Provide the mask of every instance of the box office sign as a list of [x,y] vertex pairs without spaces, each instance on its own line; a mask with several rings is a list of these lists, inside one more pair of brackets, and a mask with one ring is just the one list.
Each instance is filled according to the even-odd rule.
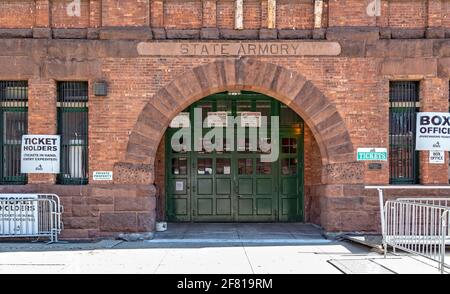
[[438,112],[422,112],[417,114],[416,131],[416,150],[450,151],[450,113]]
[[429,163],[432,164],[444,164],[445,162],[445,152],[443,151],[430,151],[429,154]]
[[38,232],[38,205],[37,201],[29,201],[38,199],[38,194],[0,194],[0,235],[36,235]]
[[21,173],[47,173],[56,174],[60,172],[60,136],[56,135],[25,135],[22,137],[21,158]]

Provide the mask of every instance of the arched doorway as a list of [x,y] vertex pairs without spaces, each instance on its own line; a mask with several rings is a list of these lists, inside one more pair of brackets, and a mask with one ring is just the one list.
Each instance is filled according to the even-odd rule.
[[194,103],[179,114],[171,123],[165,135],[165,187],[166,219],[170,221],[215,222],[259,222],[304,221],[304,180],[303,147],[304,125],[303,120],[286,105],[268,96],[259,93],[246,91],[232,91],[213,94]]
[[[145,186],[151,190],[151,198],[158,192],[154,179],[161,176],[156,168],[158,147],[171,121],[182,111],[195,102],[212,94],[227,91],[253,91],[267,95],[283,103],[300,116],[309,128],[309,132],[315,140],[319,153],[320,170],[318,174],[322,180],[312,190],[311,194],[322,197],[314,206],[314,211],[320,212],[320,216],[315,213],[318,223],[331,230],[341,229],[343,224],[336,224],[342,215],[331,210],[335,203],[329,205],[336,195],[332,185],[357,184],[362,182],[363,167],[354,160],[354,147],[345,122],[333,102],[321,90],[299,73],[282,66],[251,58],[240,58],[238,59],[222,59],[187,70],[153,95],[142,109],[130,135],[123,161],[115,164],[115,183],[131,183]],[[156,204],[157,209],[151,211],[152,217],[156,215],[156,210],[161,207]]]

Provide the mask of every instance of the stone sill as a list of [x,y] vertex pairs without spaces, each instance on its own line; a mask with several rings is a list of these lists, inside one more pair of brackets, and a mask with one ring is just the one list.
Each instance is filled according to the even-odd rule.
[[135,40],[139,41],[160,40],[325,40],[342,40],[365,41],[375,41],[379,39],[441,39],[450,38],[450,28],[433,27],[425,29],[384,28],[372,27],[332,27],[325,29],[249,29],[240,30],[211,28],[193,29],[172,29],[141,27],[104,27],[101,28],[62,29],[58,28],[0,29],[0,39],[5,38],[64,39],[117,40]]

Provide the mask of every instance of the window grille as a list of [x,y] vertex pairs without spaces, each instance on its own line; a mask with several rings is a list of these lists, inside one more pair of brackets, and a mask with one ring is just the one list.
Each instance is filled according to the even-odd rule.
[[389,153],[390,163],[390,184],[414,184],[418,183],[419,175],[419,164],[418,153],[415,149],[416,123],[416,114],[420,107],[419,96],[419,82],[401,81],[403,82],[390,82],[390,90],[389,94],[390,106],[389,131],[390,149]]
[[28,124],[28,83],[25,81],[0,81],[0,128],[1,134],[0,151],[2,158],[0,161],[0,184],[26,184],[27,180],[26,174],[21,174],[21,145],[22,135],[27,134]]
[[88,184],[88,82],[58,82],[57,87],[58,119],[58,133],[61,137],[61,164],[60,173],[58,177],[58,183],[63,184]]

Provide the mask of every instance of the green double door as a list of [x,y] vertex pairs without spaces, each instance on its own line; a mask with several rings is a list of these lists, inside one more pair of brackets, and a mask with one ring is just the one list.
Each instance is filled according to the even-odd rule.
[[[222,110],[221,105],[225,103],[228,114],[236,117],[244,111],[271,116],[280,116],[280,131],[276,133],[276,138],[270,138],[272,144],[277,144],[280,153],[276,161],[266,161],[260,156],[265,153],[259,148],[250,148],[252,143],[249,139],[250,127],[245,130],[244,140],[235,137],[233,148],[228,148],[226,141],[222,151],[174,151],[171,147],[171,138],[176,129],[169,129],[166,135],[166,168],[167,220],[172,221],[205,222],[258,222],[303,221],[303,124],[298,116],[285,106],[270,98],[259,94],[247,93],[236,96],[219,94],[206,98],[192,106],[186,111],[192,118],[193,108],[202,108],[203,115]],[[287,111],[289,115],[281,118]]]

